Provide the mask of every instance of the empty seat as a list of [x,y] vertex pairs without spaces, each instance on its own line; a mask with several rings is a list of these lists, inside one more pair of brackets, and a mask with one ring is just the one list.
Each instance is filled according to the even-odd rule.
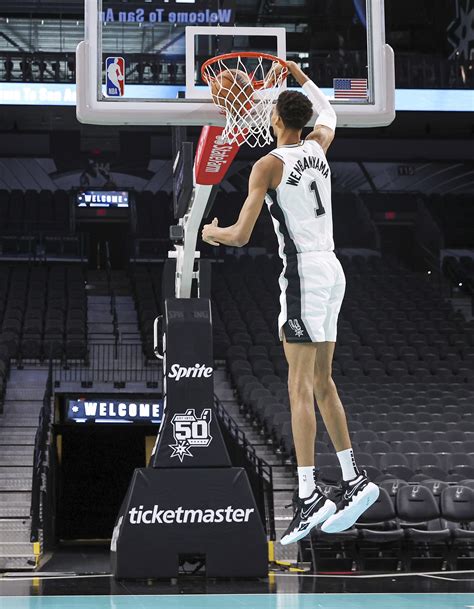
[[[441,495],[441,515],[447,520],[468,525],[474,521],[474,490],[466,486],[458,485],[445,488]],[[470,531],[472,537],[474,537],[474,531]]]
[[320,441],[316,441],[315,446],[315,451],[316,459],[318,459],[318,455],[329,453],[332,449],[324,442]]
[[[328,482],[334,483],[338,484],[342,476],[341,475],[341,470],[339,465],[325,465],[319,469],[319,474],[318,479]],[[320,457],[325,456],[324,454]]]
[[[450,473],[459,477],[459,480],[471,478],[474,478],[474,467],[470,465],[457,465],[453,466]],[[453,479],[455,478],[450,478]]]
[[412,463],[414,471],[419,472],[422,467],[430,465],[438,467],[442,466],[441,465],[440,460],[437,454],[424,452],[425,453],[419,453],[414,455],[413,458]]
[[451,569],[456,569],[456,560],[459,553],[459,547],[468,543],[468,553],[474,541],[474,531],[472,527],[474,520],[474,490],[468,486],[458,485],[448,487],[444,489],[441,495],[441,515],[448,521],[457,524],[451,528],[451,533],[453,540],[448,562]]
[[444,481],[433,479],[425,479],[420,483],[430,489],[430,490],[440,506],[441,495],[444,489],[448,487],[448,483]]
[[334,453],[326,452],[328,453],[323,453],[318,455],[316,459],[316,467],[320,468],[328,466],[335,467],[339,467],[339,461],[337,455]]
[[392,430],[394,429],[390,430],[385,433],[384,440],[388,442],[393,445],[394,442],[402,442],[406,440],[406,433],[400,430]]
[[401,453],[389,452],[381,455],[379,461],[379,465],[382,471],[386,472],[389,467],[394,466],[402,466],[409,467],[409,463],[407,457]]
[[[472,455],[463,452],[459,453],[453,453],[449,455],[449,461],[448,468],[451,473],[456,466],[472,466],[474,461]],[[466,476],[467,479],[470,476]]]
[[407,486],[408,482],[404,480],[395,478],[390,478],[380,482],[380,487],[385,489],[392,498],[396,497],[398,490],[401,486]]
[[363,451],[372,454],[379,454],[390,453],[391,449],[390,445],[386,442],[379,440],[367,442],[359,442],[359,446],[361,447]]
[[396,508],[399,518],[402,519],[408,538],[413,542],[429,543],[438,542],[447,542],[450,538],[450,531],[439,523],[440,513],[438,504],[430,489],[421,485],[415,485],[413,486],[403,486],[398,489],[396,500]]
[[417,481],[425,479],[435,479],[445,481],[447,478],[448,473],[442,469],[438,466],[434,465],[424,465],[419,467],[416,477],[412,478],[412,480],[416,479]]
[[400,542],[404,537],[404,532],[397,523],[395,509],[391,497],[385,488],[381,487],[378,499],[359,519],[355,526],[362,527],[361,534],[363,540],[370,543],[387,543]]
[[373,431],[369,430],[360,430],[362,431],[358,431],[353,434],[353,438],[356,443],[360,444],[364,442],[368,442],[377,440],[378,438],[377,434]]

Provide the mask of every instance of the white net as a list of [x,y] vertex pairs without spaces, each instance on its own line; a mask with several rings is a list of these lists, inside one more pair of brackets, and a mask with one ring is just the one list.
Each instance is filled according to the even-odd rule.
[[208,83],[213,101],[226,116],[226,125],[221,138],[227,143],[240,145],[246,143],[251,147],[262,147],[273,142],[270,130],[272,108],[287,74],[287,69],[284,63],[271,56],[254,54],[232,54],[219,57],[204,64],[202,72],[204,80]]

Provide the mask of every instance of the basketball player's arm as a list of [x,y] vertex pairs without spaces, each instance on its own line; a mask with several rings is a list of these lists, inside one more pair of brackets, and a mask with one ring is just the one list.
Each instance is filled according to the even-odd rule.
[[259,160],[253,167],[249,180],[249,188],[248,195],[241,210],[237,222],[233,225],[225,228],[217,226],[217,219],[215,218],[212,224],[204,225],[202,233],[202,237],[204,241],[213,245],[223,245],[237,247],[242,247],[246,245],[250,239],[253,229],[261,211],[265,198],[266,192],[271,188],[274,181],[274,175],[275,170],[280,169],[281,161],[270,155]]
[[308,140],[313,140],[318,142],[326,153],[334,138],[337,120],[337,116],[327,98],[317,86],[299,67],[295,62],[290,61],[286,63],[289,71],[300,85],[312,103],[314,109],[318,116],[313,131],[305,138]]

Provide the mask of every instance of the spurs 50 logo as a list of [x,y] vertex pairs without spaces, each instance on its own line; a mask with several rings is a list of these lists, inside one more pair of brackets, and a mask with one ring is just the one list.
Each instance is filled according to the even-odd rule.
[[184,413],[176,413],[171,420],[173,427],[173,435],[175,440],[175,444],[169,445],[173,452],[170,457],[178,457],[182,463],[185,456],[194,457],[189,448],[196,447],[208,447],[212,440],[210,433],[210,425],[212,418],[212,413],[211,409],[204,409],[201,414],[200,418],[197,417],[194,409],[189,409]]

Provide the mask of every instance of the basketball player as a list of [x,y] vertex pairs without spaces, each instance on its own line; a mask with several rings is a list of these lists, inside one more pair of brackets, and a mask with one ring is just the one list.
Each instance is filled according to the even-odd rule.
[[[249,180],[249,193],[235,225],[225,228],[218,227],[217,218],[203,228],[202,239],[211,245],[243,246],[248,242],[265,200],[270,212],[279,244],[279,253],[283,261],[283,270],[279,280],[281,290],[278,326],[289,368],[288,381],[292,426],[298,469],[298,499],[294,518],[281,539],[283,545],[300,540],[320,523],[324,532],[333,533],[349,529],[377,499],[379,490],[356,465],[349,435],[345,413],[332,377],[332,363],[335,346],[338,316],[345,292],[345,276],[341,265],[334,253],[331,199],[331,174],[326,157],[326,153],[335,136],[336,115],[324,94],[300,69],[294,62],[288,62],[288,69],[306,93],[287,91],[280,94],[272,115],[272,126],[277,139],[277,148],[254,164]],[[342,469],[342,482],[333,502],[324,495],[318,482],[314,464],[316,428],[314,397],[335,449]],[[301,137],[302,130],[314,112],[318,115],[314,129],[302,142]]]

